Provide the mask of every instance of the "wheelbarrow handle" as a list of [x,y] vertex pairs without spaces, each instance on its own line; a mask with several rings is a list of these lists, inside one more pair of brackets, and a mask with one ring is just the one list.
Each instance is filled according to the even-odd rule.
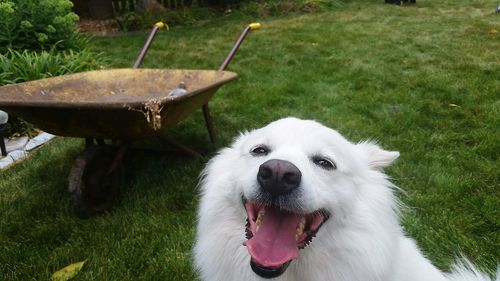
[[[227,56],[224,61],[219,68],[219,72],[225,70],[229,64],[239,48],[241,44],[251,30],[257,30],[261,28],[261,23],[252,23],[247,25],[240,35]],[[149,49],[156,34],[158,30],[162,28],[169,29],[168,25],[162,22],[157,22],[154,26],[147,40],[138,57],[134,63],[132,68],[138,68],[141,64],[146,54]]]
[[145,44],[138,57],[133,65],[133,68],[138,68],[142,62],[146,54],[149,49],[154,38],[158,30],[163,28],[167,30],[169,30],[169,29],[168,25],[162,22],[157,22],[154,26]]
[[236,53],[242,43],[248,34],[251,30],[257,30],[261,28],[261,24],[259,23],[252,23],[248,25],[247,25],[240,35],[239,37],[228,54],[224,61],[220,66],[218,70],[220,71],[224,71],[227,67]]

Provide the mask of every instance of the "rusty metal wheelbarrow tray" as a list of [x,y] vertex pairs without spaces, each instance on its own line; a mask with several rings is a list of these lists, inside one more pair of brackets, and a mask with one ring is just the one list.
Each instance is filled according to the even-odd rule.
[[[62,136],[111,139],[136,139],[160,135],[187,117],[190,113],[208,103],[219,87],[237,77],[236,73],[226,71],[204,70],[135,69],[131,68],[93,71],[10,85],[2,87],[0,97],[0,107],[10,113],[21,117],[45,131]],[[181,81],[185,83],[187,92],[179,96],[172,97],[168,95]]]

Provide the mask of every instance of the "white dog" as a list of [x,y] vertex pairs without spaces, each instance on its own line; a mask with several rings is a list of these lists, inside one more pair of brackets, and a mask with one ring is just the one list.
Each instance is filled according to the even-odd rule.
[[398,220],[398,202],[393,193],[394,187],[381,170],[399,157],[399,153],[383,150],[372,142],[351,143],[335,131],[313,121],[286,118],[274,122],[263,128],[241,134],[230,148],[224,149],[210,161],[203,173],[196,244],[194,249],[195,263],[202,280],[219,281],[248,281],[269,278],[286,281],[450,281],[490,280],[487,275],[478,271],[467,261],[455,266],[453,273],[442,273],[423,256],[413,240],[405,236]]

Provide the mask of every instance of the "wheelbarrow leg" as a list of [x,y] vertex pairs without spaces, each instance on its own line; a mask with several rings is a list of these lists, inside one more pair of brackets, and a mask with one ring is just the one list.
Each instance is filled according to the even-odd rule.
[[1,156],[7,156],[7,152],[5,143],[4,138],[4,134],[5,124],[0,124],[0,144]]
[[209,110],[208,105],[208,103],[202,106],[205,121],[206,125],[209,135],[212,145],[216,143],[216,134],[213,125]]
[[170,137],[166,136],[161,136],[160,139],[170,145],[178,149],[184,153],[193,157],[194,158],[200,158],[203,156],[202,155],[188,147],[182,144]]
[[85,148],[87,148],[94,145],[94,139],[92,138],[85,138]]

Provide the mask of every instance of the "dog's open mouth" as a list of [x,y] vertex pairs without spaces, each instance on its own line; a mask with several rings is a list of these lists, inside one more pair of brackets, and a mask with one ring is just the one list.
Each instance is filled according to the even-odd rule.
[[267,206],[260,204],[255,204],[248,201],[244,201],[244,205],[248,216],[246,230],[247,241],[245,243],[251,256],[251,266],[254,272],[262,277],[269,278],[273,278],[282,274],[286,269],[292,260],[298,258],[299,254],[299,250],[307,246],[312,240],[321,226],[329,217],[325,211],[319,210],[310,214],[299,214],[284,210],[274,206]]

